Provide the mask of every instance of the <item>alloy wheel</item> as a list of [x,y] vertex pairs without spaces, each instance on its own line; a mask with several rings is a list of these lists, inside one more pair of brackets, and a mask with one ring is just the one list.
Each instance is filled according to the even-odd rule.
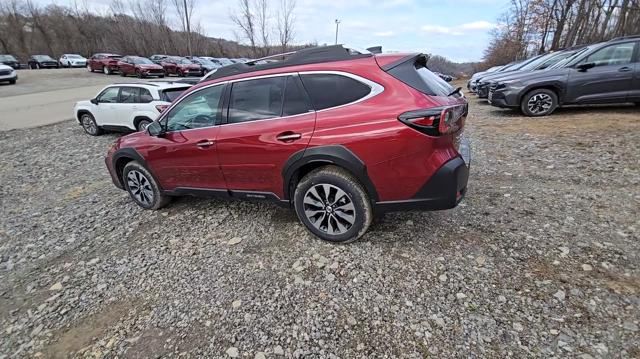
[[327,184],[316,184],[307,190],[304,196],[303,203],[303,208],[306,216],[310,223],[317,229],[331,235],[339,235],[345,233],[355,224],[356,216],[355,207],[351,198],[347,193],[335,185]]
[[83,115],[81,120],[83,128],[84,128],[86,132],[92,135],[96,134],[98,130],[97,126],[92,118],[88,115]]
[[103,72],[105,75],[109,75],[110,71],[109,71],[108,67],[104,66],[103,68]]
[[553,100],[550,95],[543,93],[533,95],[527,102],[527,107],[531,113],[538,115],[539,114],[543,114],[549,111],[553,104]]
[[148,206],[153,203],[154,196],[152,187],[148,178],[144,174],[139,171],[135,170],[130,170],[127,175],[127,183],[129,192],[142,204]]

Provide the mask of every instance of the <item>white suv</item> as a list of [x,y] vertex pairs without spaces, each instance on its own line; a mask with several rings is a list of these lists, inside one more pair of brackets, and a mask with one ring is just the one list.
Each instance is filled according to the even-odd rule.
[[100,135],[104,130],[117,131],[142,131],[174,100],[183,92],[192,86],[184,83],[164,82],[139,83],[114,84],[106,87],[92,100],[76,102],[73,111],[74,115],[87,134],[95,136]]

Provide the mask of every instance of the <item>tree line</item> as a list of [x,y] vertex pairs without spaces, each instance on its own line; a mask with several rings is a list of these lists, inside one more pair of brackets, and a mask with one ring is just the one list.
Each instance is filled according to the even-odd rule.
[[488,67],[550,51],[603,41],[618,37],[633,35],[640,35],[640,0],[511,0],[509,9],[500,17],[498,27],[493,31],[491,42],[484,54],[484,66]]
[[[251,9],[246,14],[229,14],[239,27],[238,40],[248,40],[249,45],[244,45],[239,42],[206,36],[204,29],[200,22],[193,19],[195,0],[111,0],[108,12],[100,14],[89,10],[86,4],[75,3],[71,6],[50,5],[42,7],[31,0],[1,0],[0,5],[0,53],[14,54],[23,61],[32,54],[46,54],[56,57],[64,53],[77,53],[87,56],[99,52],[110,52],[122,54],[137,54],[147,56],[154,54],[193,55],[220,57],[245,57],[256,58],[276,51],[302,47],[293,45],[295,0],[280,0],[276,8],[270,9],[266,0],[242,0],[240,4],[243,10],[245,5]],[[247,32],[239,24],[247,24],[255,30]]]

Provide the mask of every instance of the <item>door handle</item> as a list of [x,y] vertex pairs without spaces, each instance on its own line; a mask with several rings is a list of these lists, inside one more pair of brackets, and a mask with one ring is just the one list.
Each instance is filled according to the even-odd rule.
[[214,141],[208,140],[203,140],[198,142],[197,141],[196,146],[197,146],[201,148],[205,148],[214,145]]
[[622,72],[628,72],[633,70],[629,67],[625,67],[627,66],[621,68],[617,71]]
[[276,138],[276,139],[282,142],[291,142],[300,139],[302,136],[302,134],[289,131],[279,134]]

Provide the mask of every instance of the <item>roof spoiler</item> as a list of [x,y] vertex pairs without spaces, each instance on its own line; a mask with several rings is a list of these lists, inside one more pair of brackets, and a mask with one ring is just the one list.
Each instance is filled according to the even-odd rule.
[[415,53],[417,54],[412,54],[390,63],[383,66],[380,68],[384,71],[387,72],[396,67],[407,62],[419,62],[426,67],[428,60],[428,56],[424,54],[420,53]]
[[375,46],[365,49],[368,51],[373,54],[378,54],[382,53],[382,46]]

